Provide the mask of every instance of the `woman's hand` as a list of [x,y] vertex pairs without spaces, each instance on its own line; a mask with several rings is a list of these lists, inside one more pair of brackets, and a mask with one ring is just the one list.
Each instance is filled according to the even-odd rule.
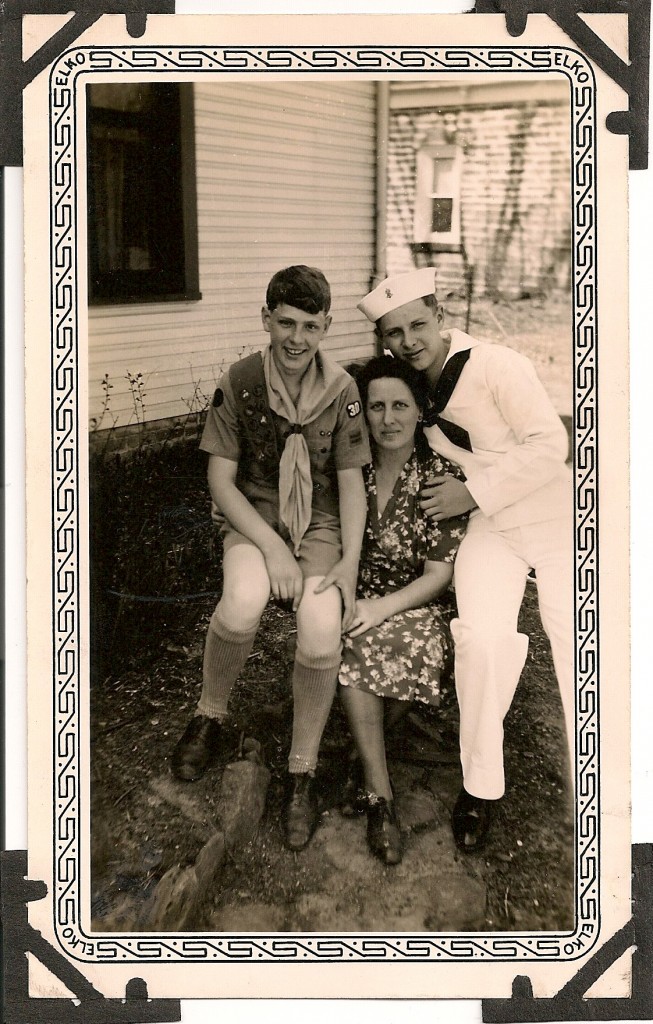
[[370,629],[381,624],[388,616],[384,610],[384,598],[378,598],[374,599],[361,599],[357,601],[351,627],[346,631],[352,637],[358,636]]
[[343,613],[342,626],[343,632],[347,632],[351,625],[355,609],[355,591],[357,579],[357,562],[343,557],[315,588],[315,594],[319,594],[327,590],[330,586],[334,585],[340,590],[343,604]]

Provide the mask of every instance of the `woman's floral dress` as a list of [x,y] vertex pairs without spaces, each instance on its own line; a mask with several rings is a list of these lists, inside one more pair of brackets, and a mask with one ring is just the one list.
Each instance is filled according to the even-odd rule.
[[[421,511],[418,499],[419,490],[433,477],[445,474],[460,476],[460,471],[434,453],[419,454],[414,450],[399,477],[382,515],[378,514],[375,472],[373,466],[363,467],[369,506],[362,549],[357,591],[358,598],[380,597],[402,588],[421,576],[425,561],[452,562],[465,532],[467,515],[435,523]],[[428,605],[400,612],[357,637],[345,637],[339,680],[341,684],[401,700],[418,700],[437,705],[440,689],[440,674],[452,651],[448,624],[454,611],[453,593],[450,589]]]

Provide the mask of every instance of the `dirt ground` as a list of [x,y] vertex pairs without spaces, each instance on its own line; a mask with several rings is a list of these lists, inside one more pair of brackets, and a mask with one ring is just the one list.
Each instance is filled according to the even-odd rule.
[[[327,727],[319,769],[323,813],[319,829],[309,847],[298,855],[283,848],[279,826],[284,773],[291,727],[288,651],[294,627],[293,618],[271,603],[267,609],[254,650],[232,696],[233,719],[222,761],[196,784],[178,783],[170,774],[168,757],[198,699],[204,634],[215,598],[143,606],[124,604],[113,630],[110,666],[94,684],[91,697],[92,861],[92,914],[94,931],[138,931],[142,910],[160,878],[173,866],[191,864],[219,825],[216,808],[222,767],[240,755],[244,736],[258,738],[271,776],[265,813],[254,839],[228,859],[202,902],[202,931],[519,931],[572,929],[574,909],[573,821],[568,789],[560,704],[548,644],[539,620],[535,586],[528,584],[520,628],[530,636],[529,658],[506,723],[506,771],[508,787],[483,856],[464,856],[455,849],[448,821],[459,786],[456,700],[450,688],[436,710],[412,711],[400,733],[389,739],[390,766],[404,832],[405,854],[401,866],[385,868],[368,854],[363,818],[342,818],[337,806],[349,741],[343,710],[336,704]],[[549,301],[475,305],[470,332],[518,348],[533,359],[562,416],[571,414],[571,346],[568,304]],[[183,477],[169,473],[166,494],[174,477],[180,490],[167,498],[177,511],[202,483],[200,470]],[[187,592],[219,591],[218,567],[212,562],[201,579],[196,572]]]

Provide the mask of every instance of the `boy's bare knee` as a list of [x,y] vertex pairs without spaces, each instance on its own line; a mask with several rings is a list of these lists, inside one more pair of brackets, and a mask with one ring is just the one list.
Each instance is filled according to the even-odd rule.
[[225,585],[220,605],[227,613],[238,621],[238,617],[247,621],[260,618],[269,598],[270,590],[266,580],[265,586],[261,581],[249,581],[240,579],[232,582],[229,586]]
[[304,593],[297,612],[297,630],[298,644],[306,654],[318,656],[330,654],[337,649],[341,641],[342,607],[340,592],[335,586],[320,594],[315,594],[314,590],[320,581],[320,577],[311,577],[305,581]]
[[252,628],[256,626],[269,599],[270,593],[270,586],[265,564],[258,550],[241,545],[227,553],[223,566],[224,572],[223,594],[218,607],[220,616],[229,628],[240,630]]

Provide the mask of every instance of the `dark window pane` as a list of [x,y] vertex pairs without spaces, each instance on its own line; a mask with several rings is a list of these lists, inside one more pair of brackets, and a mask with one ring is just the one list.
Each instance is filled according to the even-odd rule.
[[453,198],[439,198],[432,198],[432,206],[431,229],[432,233],[449,233],[452,229]]
[[96,236],[96,267],[100,274],[151,268],[150,218],[146,199],[142,194],[142,181],[138,175],[138,168],[143,166],[147,156],[147,143],[136,129],[125,127],[110,128],[95,124],[90,135],[94,158],[91,171],[93,200],[91,206]]
[[184,144],[193,146],[192,125],[183,134],[181,85],[169,83],[133,84],[92,86],[88,92],[89,296],[92,302],[124,302],[181,296],[189,292],[188,226],[190,213],[184,193],[189,191],[188,180],[184,181]]

